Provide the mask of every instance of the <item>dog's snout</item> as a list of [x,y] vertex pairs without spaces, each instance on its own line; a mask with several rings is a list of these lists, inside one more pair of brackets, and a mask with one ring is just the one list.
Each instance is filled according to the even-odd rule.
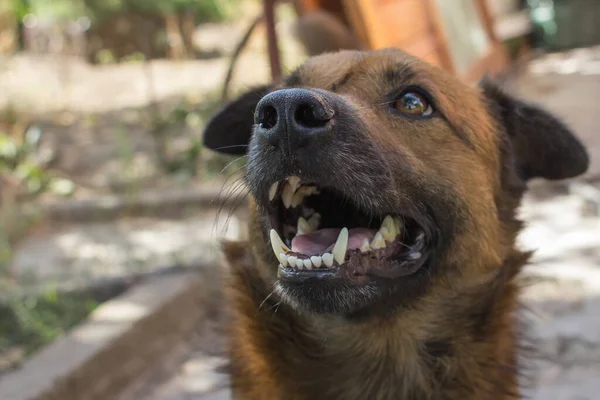
[[258,104],[255,111],[256,133],[266,138],[271,145],[278,147],[283,141],[288,140],[291,148],[298,147],[306,147],[318,136],[327,132],[330,128],[330,123],[334,114],[323,95],[312,91],[301,89],[282,89],[269,94],[262,99]]

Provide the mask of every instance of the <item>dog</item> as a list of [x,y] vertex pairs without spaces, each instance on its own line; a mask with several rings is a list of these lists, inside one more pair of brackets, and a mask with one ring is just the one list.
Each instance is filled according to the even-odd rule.
[[231,309],[230,348],[233,398],[259,400],[378,399],[514,399],[523,396],[518,377],[523,367],[520,357],[519,274],[531,255],[516,248],[515,238],[523,226],[515,214],[529,179],[561,180],[585,173],[589,163],[586,149],[565,124],[544,110],[511,97],[487,78],[477,85],[467,85],[454,76],[395,48],[367,52],[345,51],[312,57],[281,82],[252,89],[221,109],[207,124],[203,140],[208,149],[247,157],[244,176],[251,197],[248,241],[222,244],[230,269],[226,291]]

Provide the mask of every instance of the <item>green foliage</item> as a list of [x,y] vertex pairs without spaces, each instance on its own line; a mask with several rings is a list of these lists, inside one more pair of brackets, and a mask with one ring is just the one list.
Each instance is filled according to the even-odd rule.
[[241,0],[2,0],[5,7],[12,11],[21,19],[28,13],[33,13],[43,17],[55,19],[74,19],[81,16],[87,16],[95,20],[102,19],[108,17],[113,13],[125,11],[138,12],[146,12],[154,14],[167,14],[181,12],[190,12],[194,14],[198,21],[217,21],[229,18]]
[[14,296],[0,304],[0,353],[7,348],[18,346],[25,349],[25,353],[29,354],[44,345],[50,342],[74,326],[84,318],[97,307],[97,302],[90,296],[71,294],[61,294],[54,289],[50,289],[36,295],[20,296]]
[[199,19],[208,20],[219,20],[227,17],[231,10],[235,2],[231,0],[83,0],[87,9],[99,16],[124,10],[127,11],[141,11],[160,14],[167,14],[186,11],[194,13]]
[[34,155],[35,151],[35,147],[39,139],[39,131],[35,129],[30,129],[25,135],[24,140],[20,141],[5,133],[0,132],[0,174],[9,178],[13,181],[18,183],[30,195],[37,195],[48,189],[57,193],[65,195],[71,194],[73,187],[72,183],[67,180],[54,177],[36,162]]

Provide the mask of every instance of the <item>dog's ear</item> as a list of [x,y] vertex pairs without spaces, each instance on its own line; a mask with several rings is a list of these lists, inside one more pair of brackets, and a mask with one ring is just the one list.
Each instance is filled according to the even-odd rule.
[[588,155],[584,146],[564,124],[549,113],[537,107],[527,104],[508,95],[491,82],[485,78],[480,84],[484,95],[490,103],[510,140],[516,163],[517,172],[524,181],[537,177],[553,180],[565,179],[582,174],[587,170],[589,163]]
[[203,135],[203,143],[205,147],[221,153],[236,155],[242,155],[246,153],[247,147],[251,136],[254,123],[254,114],[256,106],[261,99],[272,90],[271,85],[266,85],[251,89],[235,100],[227,104],[213,116],[206,126]]

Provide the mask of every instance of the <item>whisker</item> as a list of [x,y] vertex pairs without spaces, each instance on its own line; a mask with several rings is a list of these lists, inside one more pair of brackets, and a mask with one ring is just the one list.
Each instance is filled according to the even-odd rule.
[[[223,197],[217,210],[214,221],[213,226],[213,235],[218,235],[218,227],[221,216],[223,209],[230,199],[234,197],[245,185],[245,183],[242,176],[240,176],[230,184],[226,188],[224,183],[218,196],[216,197],[220,196],[223,191],[227,189],[227,193]],[[243,198],[232,205],[228,214],[222,233],[224,234],[228,222],[232,214],[245,198],[247,194]]]
[[[219,174],[222,174],[226,169],[239,160],[240,160],[247,157],[247,155],[243,155],[243,156],[237,158],[228,163],[220,172]],[[243,165],[242,167],[236,170],[236,172],[240,170],[241,168],[245,168],[244,167]]]
[[397,100],[393,100],[389,101],[367,106],[355,109],[355,111],[359,111],[358,112],[365,110],[374,108],[379,107],[390,104],[395,102]]
[[257,312],[260,311],[260,310],[262,307],[275,292],[274,289],[270,294],[266,296],[264,300],[262,301],[257,310]]
[[250,146],[248,144],[244,144],[242,145],[234,145],[224,146],[213,149],[212,150],[216,151],[233,148],[246,148]]
[[233,205],[230,209],[227,217],[225,221],[224,226],[222,233],[223,235],[225,234],[225,230],[228,226],[229,223],[231,219],[234,215],[235,211],[237,211],[238,207],[244,203],[247,198],[249,194],[249,192],[246,193],[246,194],[239,199],[237,203]]

